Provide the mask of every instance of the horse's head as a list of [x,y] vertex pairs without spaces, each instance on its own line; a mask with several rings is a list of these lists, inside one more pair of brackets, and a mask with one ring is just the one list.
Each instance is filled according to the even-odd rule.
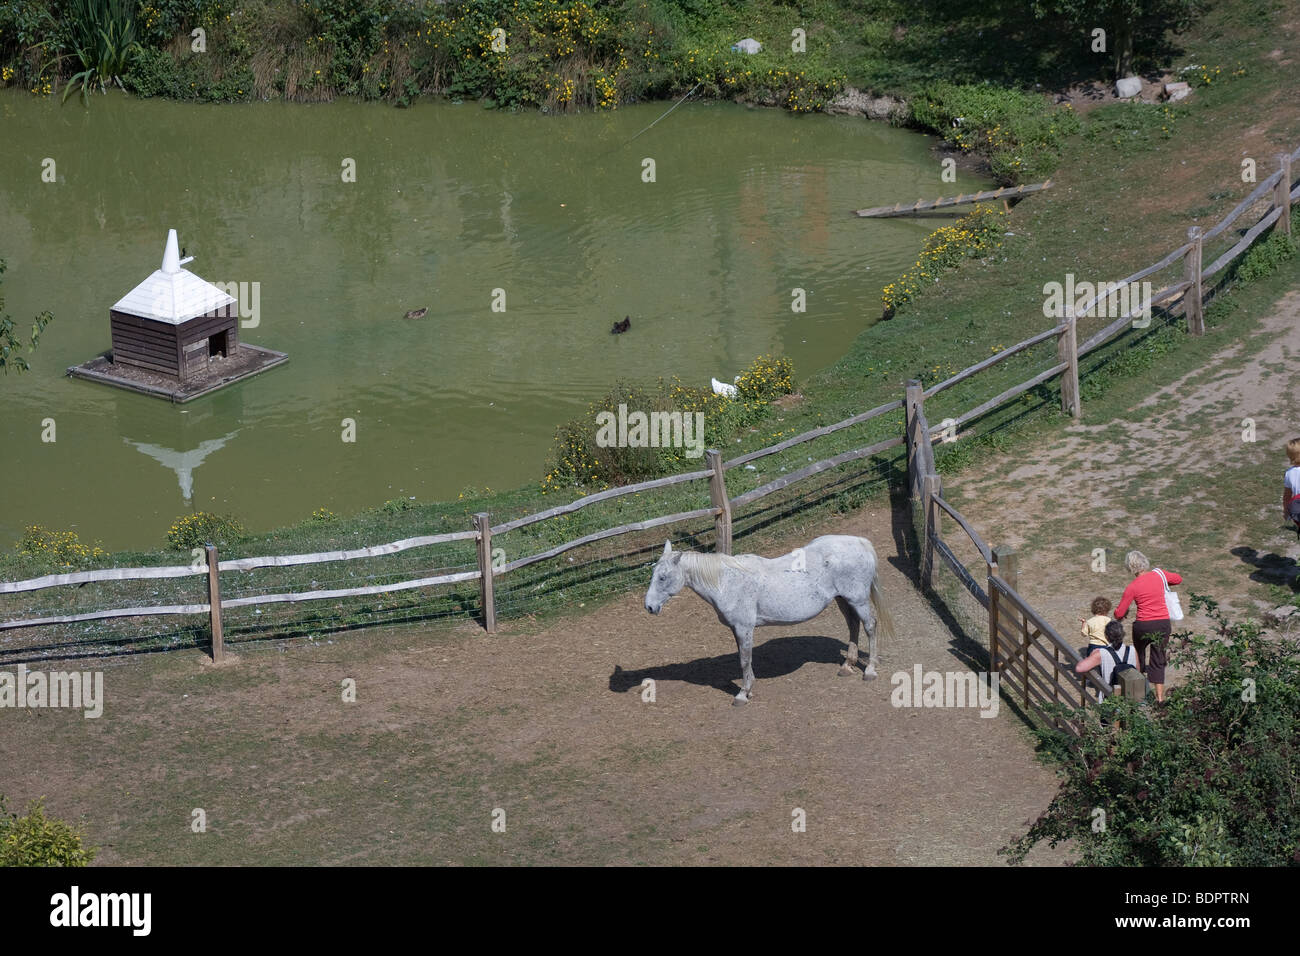
[[685,574],[681,566],[682,552],[673,552],[670,541],[666,541],[664,551],[655,567],[650,585],[645,596],[645,607],[651,614],[658,614],[667,601],[681,590],[685,584]]

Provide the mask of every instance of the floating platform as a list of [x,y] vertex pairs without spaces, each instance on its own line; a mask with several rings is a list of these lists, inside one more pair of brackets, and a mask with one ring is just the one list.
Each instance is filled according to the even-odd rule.
[[113,363],[111,350],[81,364],[66,369],[69,376],[98,382],[180,403],[187,402],[252,377],[287,361],[289,357],[285,353],[241,342],[230,356],[210,364],[207,369],[194,373],[184,382],[174,376],[130,365]]
[[1022,197],[1031,193],[1051,188],[1053,182],[1049,180],[1041,183],[968,194],[962,194],[955,197],[943,197],[933,200],[917,200],[915,204],[907,206],[901,204],[857,210],[856,215],[860,217],[884,218],[905,216],[958,205],[974,203],[989,200],[1008,200]]

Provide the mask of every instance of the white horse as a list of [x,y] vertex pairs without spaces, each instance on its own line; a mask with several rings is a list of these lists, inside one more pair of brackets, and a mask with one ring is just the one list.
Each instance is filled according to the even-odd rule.
[[875,550],[869,540],[857,536],[826,535],[781,557],[770,559],[751,554],[734,556],[673,551],[669,540],[656,566],[644,602],[647,610],[657,615],[669,599],[688,586],[714,608],[720,621],[732,629],[737,643],[744,684],[732,703],[742,706],[752,698],[754,679],[751,662],[755,626],[801,623],[819,615],[834,598],[849,625],[849,650],[839,675],[852,675],[858,660],[859,625],[865,627],[869,644],[864,680],[877,678],[877,621],[892,635],[892,621],[883,605],[877,582]]

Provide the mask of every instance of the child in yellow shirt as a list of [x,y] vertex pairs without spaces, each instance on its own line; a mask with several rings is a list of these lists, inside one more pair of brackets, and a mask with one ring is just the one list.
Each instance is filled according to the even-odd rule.
[[1106,625],[1111,621],[1110,613],[1112,606],[1107,598],[1098,596],[1092,600],[1090,607],[1093,616],[1087,619],[1080,619],[1082,625],[1081,633],[1089,639],[1088,647],[1090,652],[1095,648],[1108,646],[1108,641],[1105,634]]

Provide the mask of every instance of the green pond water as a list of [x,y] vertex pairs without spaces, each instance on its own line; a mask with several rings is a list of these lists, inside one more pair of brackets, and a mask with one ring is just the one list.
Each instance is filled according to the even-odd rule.
[[[471,104],[423,103],[408,111],[366,104],[201,106],[100,95],[88,108],[12,92],[0,96],[0,256],[9,262],[3,285],[8,310],[24,334],[39,309],[55,313],[27,374],[0,378],[0,547],[8,548],[28,523],[73,530],[112,549],[158,546],[174,517],[194,509],[234,513],[255,531],[300,521],[318,507],[345,515],[395,497],[452,498],[468,487],[512,488],[541,477],[555,429],[618,380],[729,381],[759,353],[785,353],[802,376],[833,362],[879,313],[879,289],[913,261],[933,221],[856,219],[850,209],[977,189],[985,184],[967,173],[946,185],[927,138],[859,118],[793,115],[726,104],[687,103],[629,144],[667,105],[653,104],[577,116],[496,113]],[[65,376],[64,370],[109,348],[109,307],[159,266],[168,227],[197,259],[186,267],[208,281],[258,283],[258,325],[241,331],[244,341],[288,352],[288,364],[183,406]],[[807,312],[790,309],[794,287],[807,289]],[[340,440],[345,417],[356,420],[356,443]],[[631,332],[613,337],[609,326],[630,315]],[[57,182],[42,182],[45,159],[54,159]],[[342,181],[344,159],[355,160],[356,182]],[[646,157],[655,160],[655,183],[641,180]],[[491,310],[495,289],[505,290],[505,313]],[[42,441],[45,419],[54,419],[55,442]],[[409,322],[402,314],[422,306],[428,316]]]

